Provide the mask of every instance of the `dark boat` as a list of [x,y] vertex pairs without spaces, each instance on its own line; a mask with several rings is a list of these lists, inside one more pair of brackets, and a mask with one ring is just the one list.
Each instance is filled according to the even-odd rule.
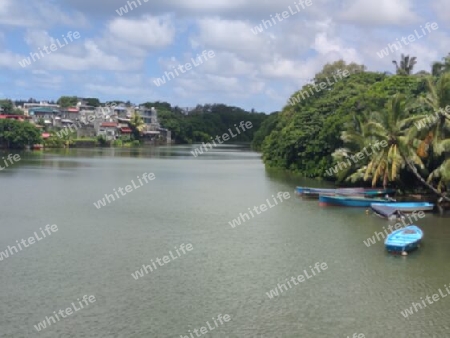
[[318,188],[302,187],[298,186],[296,189],[296,194],[303,196],[315,197],[319,197],[319,195],[327,195],[331,196],[336,195],[342,195],[346,196],[351,195],[356,195],[369,197],[373,197],[381,195],[387,195],[395,193],[395,189],[377,189],[353,188]]
[[373,212],[377,215],[381,217],[387,218],[391,220],[393,219],[402,218],[403,214],[398,210],[396,208],[390,207],[385,204],[375,203],[373,203],[370,205]]
[[333,196],[319,195],[319,204],[322,206],[326,206],[330,205],[335,206],[358,207],[369,207],[373,203],[381,203],[379,204],[391,203],[392,201],[388,199],[374,198],[366,198],[362,196]]

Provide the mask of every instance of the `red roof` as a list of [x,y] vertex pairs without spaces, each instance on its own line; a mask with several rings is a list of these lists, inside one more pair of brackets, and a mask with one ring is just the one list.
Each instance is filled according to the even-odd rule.
[[79,109],[77,108],[71,108],[73,107],[67,109],[68,112],[73,112],[78,113],[79,111]]
[[127,127],[122,127],[124,128],[120,128],[121,133],[131,133],[132,131],[131,129]]
[[0,119],[13,119],[20,120],[27,119],[31,119],[31,117],[30,116],[18,115],[0,115]]
[[101,125],[101,127],[108,127],[113,128],[117,127],[118,124],[114,122],[103,122]]
[[48,133],[42,133],[42,138],[46,139],[50,137],[50,134]]

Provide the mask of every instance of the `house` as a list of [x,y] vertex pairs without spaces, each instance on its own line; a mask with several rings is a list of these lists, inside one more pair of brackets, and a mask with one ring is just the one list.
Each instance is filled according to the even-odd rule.
[[118,124],[115,122],[102,122],[99,126],[99,128],[97,134],[98,136],[102,136],[107,140],[114,140],[117,138],[118,134]]
[[129,140],[131,137],[132,131],[127,124],[119,124],[118,129],[119,127],[119,134],[121,138],[121,139],[125,139]]
[[62,119],[68,120],[75,121],[79,120],[79,116],[80,116],[79,112],[79,108],[75,107],[70,107],[62,109],[61,114]]
[[149,109],[142,106],[138,108],[137,113],[142,117],[145,124],[149,126],[153,124],[154,130],[155,130],[160,127],[158,122],[157,113],[156,109],[153,107]]
[[59,121],[61,113],[59,110],[58,110],[51,107],[37,107],[35,108],[31,108],[28,110],[28,114],[36,124],[40,119],[44,120],[44,125],[56,125],[58,119]]
[[94,106],[90,106],[86,104],[80,103],[76,105],[78,106],[77,107],[79,111],[80,112],[87,111],[91,111],[95,110],[95,107]]
[[114,115],[118,117],[118,118],[129,119],[131,118],[131,113],[128,108],[120,106],[115,106],[117,107],[113,107],[113,111]]
[[23,108],[22,108],[26,115],[29,115],[30,110],[34,108],[47,108],[57,110],[61,109],[60,108],[60,106],[56,104],[49,104],[49,103],[45,101],[42,101],[38,103],[28,103],[28,102],[23,104]]

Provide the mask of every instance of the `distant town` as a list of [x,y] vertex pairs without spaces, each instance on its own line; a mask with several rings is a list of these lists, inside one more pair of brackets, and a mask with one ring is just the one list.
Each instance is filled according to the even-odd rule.
[[[119,140],[124,141],[131,140],[133,131],[132,124],[136,126],[144,142],[156,142],[171,143],[171,133],[168,129],[162,128],[158,120],[158,113],[154,107],[136,106],[129,103],[108,103],[91,105],[90,100],[77,99],[76,103],[72,100],[73,105],[68,105],[70,97],[62,97],[59,104],[52,101],[27,102],[3,100],[10,101],[5,104],[0,101],[0,119],[11,119],[30,122],[43,131],[41,137],[45,140],[51,137],[53,131],[55,136],[61,139],[68,138],[71,134],[74,139],[81,139],[100,138],[106,141],[112,141]],[[131,120],[135,116],[134,121]]]

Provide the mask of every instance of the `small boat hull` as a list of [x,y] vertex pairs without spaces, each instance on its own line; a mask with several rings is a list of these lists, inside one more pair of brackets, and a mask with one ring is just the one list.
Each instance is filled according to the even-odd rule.
[[390,202],[392,203],[387,203],[383,204],[383,207],[395,209],[395,210],[403,212],[425,211],[432,211],[434,208],[434,204],[426,202]]
[[385,241],[385,246],[387,251],[391,253],[400,253],[405,254],[418,248],[423,238],[423,233],[421,229],[415,225],[411,225],[406,227],[402,229],[397,230],[388,235]]
[[303,196],[314,197],[319,197],[319,195],[331,195],[329,196],[338,195],[344,195],[342,196],[354,195],[368,197],[373,197],[381,195],[387,195],[396,193],[394,189],[376,189],[354,188],[319,188],[301,187],[299,185],[296,189],[296,194]]
[[336,190],[337,189],[318,188],[298,187],[296,187],[296,193],[300,195],[316,195],[318,196],[320,194],[335,194]]
[[396,209],[394,208],[385,206],[385,204],[376,203],[372,203],[370,206],[373,212],[377,215],[381,217],[387,218],[391,220],[395,219],[400,218],[402,217],[402,213]]
[[366,198],[358,196],[333,196],[319,195],[319,205],[324,206],[334,206],[357,207],[369,207],[373,203],[389,203],[392,201],[382,199],[370,198]]
[[378,196],[391,195],[396,193],[396,190],[394,189],[367,189],[364,191],[364,195],[368,197],[374,196]]

